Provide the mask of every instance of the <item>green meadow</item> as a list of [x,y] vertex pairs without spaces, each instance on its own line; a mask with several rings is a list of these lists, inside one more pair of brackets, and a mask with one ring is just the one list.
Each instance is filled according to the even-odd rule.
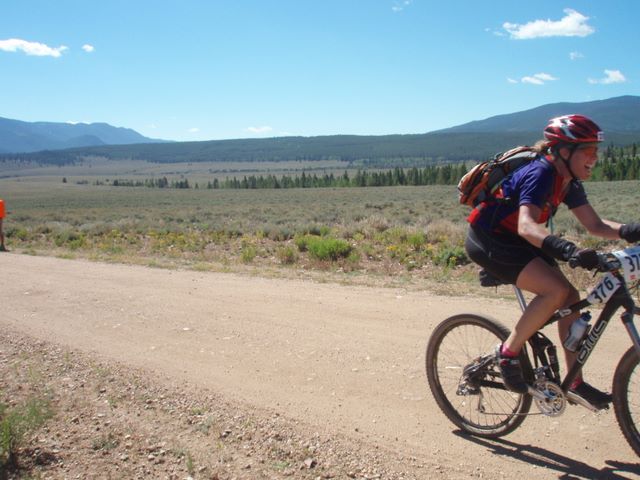
[[[468,284],[475,281],[475,267],[470,265],[463,248],[468,208],[458,205],[455,186],[268,189],[261,190],[169,189],[96,185],[94,181],[111,177],[110,172],[85,170],[47,171],[45,175],[30,174],[0,179],[0,197],[5,199],[8,211],[4,226],[8,249],[24,253],[148,265],[162,267],[225,271],[259,270],[289,275],[293,272],[330,272],[348,276],[373,276],[377,278],[449,279]],[[592,203],[603,217],[624,221],[638,220],[639,181],[589,182],[586,187]],[[588,237],[566,210],[561,208],[554,225],[555,230],[577,240],[581,245],[606,248],[612,244]],[[205,171],[191,172],[190,182],[208,178]],[[177,179],[189,172],[175,172]]]

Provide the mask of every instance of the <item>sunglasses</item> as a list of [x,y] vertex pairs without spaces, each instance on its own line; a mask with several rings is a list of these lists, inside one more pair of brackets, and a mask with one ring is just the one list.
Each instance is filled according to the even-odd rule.
[[583,145],[579,147],[578,146],[577,150],[581,151],[588,155],[597,155],[598,151],[598,146],[594,145]]

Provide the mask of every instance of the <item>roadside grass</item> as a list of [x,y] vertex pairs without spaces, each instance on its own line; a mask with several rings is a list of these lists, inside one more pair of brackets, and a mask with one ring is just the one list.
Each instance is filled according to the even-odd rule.
[[[4,226],[8,248],[26,253],[170,267],[233,269],[243,266],[346,271],[397,275],[402,272],[413,272],[426,277],[467,282],[476,280],[463,248],[468,209],[457,204],[455,187],[449,186],[296,189],[276,190],[237,190],[120,188],[20,178],[0,180],[0,191],[7,204],[8,213]],[[623,221],[633,221],[640,196],[639,181],[593,182],[586,184],[591,202],[603,217]],[[612,243],[591,238],[564,207],[555,219],[555,231],[576,240],[580,245],[598,248],[611,247]]]
[[328,260],[337,260],[340,258],[348,257],[352,250],[352,246],[345,240],[329,236],[327,232],[324,236],[308,234],[297,236],[294,241],[300,252],[308,252],[312,258],[323,261]]
[[26,439],[29,434],[45,424],[47,420],[53,416],[50,402],[45,393],[38,393],[31,395],[21,403],[10,406],[0,400],[0,472],[16,469],[19,464],[19,452],[21,447],[27,443]]

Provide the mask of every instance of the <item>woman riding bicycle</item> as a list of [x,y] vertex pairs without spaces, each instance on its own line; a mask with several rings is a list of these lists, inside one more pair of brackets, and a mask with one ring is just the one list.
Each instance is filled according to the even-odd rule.
[[[559,269],[556,260],[567,261],[574,257],[580,266],[589,269],[597,267],[597,257],[593,250],[579,250],[575,244],[552,234],[545,226],[555,213],[560,203],[565,203],[574,215],[590,234],[609,239],[624,239],[630,242],[640,241],[640,223],[622,224],[612,221],[601,219],[589,203],[581,181],[589,178],[597,160],[598,143],[604,140],[602,131],[593,121],[583,115],[567,115],[551,119],[544,131],[544,138],[533,147],[538,154],[537,158],[518,170],[504,182],[494,197],[473,210],[468,219],[470,224],[465,246],[468,256],[492,275],[535,295],[509,336],[497,350],[500,369],[505,385],[514,392],[527,393],[527,387],[518,357],[526,341],[540,328],[554,312],[579,300],[579,294]],[[612,396],[585,383],[580,374],[569,389],[598,408],[606,408]],[[577,317],[578,313],[560,319],[558,327],[561,340],[566,338],[570,326]],[[564,349],[568,369],[574,364],[576,354]]]

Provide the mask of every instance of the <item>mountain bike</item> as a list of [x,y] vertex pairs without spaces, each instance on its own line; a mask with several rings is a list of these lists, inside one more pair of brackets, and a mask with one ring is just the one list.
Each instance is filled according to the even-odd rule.
[[[543,415],[554,417],[562,415],[568,404],[579,404],[594,412],[599,409],[568,389],[586,363],[616,311],[622,309],[621,318],[633,345],[625,352],[615,369],[612,392],[615,415],[624,436],[636,454],[640,456],[640,338],[633,320],[640,310],[635,304],[630,290],[637,289],[640,278],[640,245],[609,253],[598,253],[598,266],[596,271],[601,273],[596,285],[586,297],[568,308],[559,310],[545,323],[545,327],[591,305],[601,305],[602,309],[595,323],[585,333],[578,346],[576,362],[563,379],[560,374],[556,348],[552,341],[539,331],[528,340],[520,355],[524,376],[529,386],[526,394],[514,393],[505,387],[498,369],[495,350],[509,335],[509,330],[501,323],[484,315],[465,313],[448,318],[438,325],[430,337],[426,352],[426,372],[430,389],[438,405],[448,419],[464,431],[477,436],[493,438],[507,435],[519,427],[528,415],[533,401]],[[489,276],[481,277],[483,286],[496,286],[503,283]],[[526,309],[526,301],[521,290],[514,285],[516,296],[522,310]],[[570,266],[576,268],[576,262],[569,261]]]

